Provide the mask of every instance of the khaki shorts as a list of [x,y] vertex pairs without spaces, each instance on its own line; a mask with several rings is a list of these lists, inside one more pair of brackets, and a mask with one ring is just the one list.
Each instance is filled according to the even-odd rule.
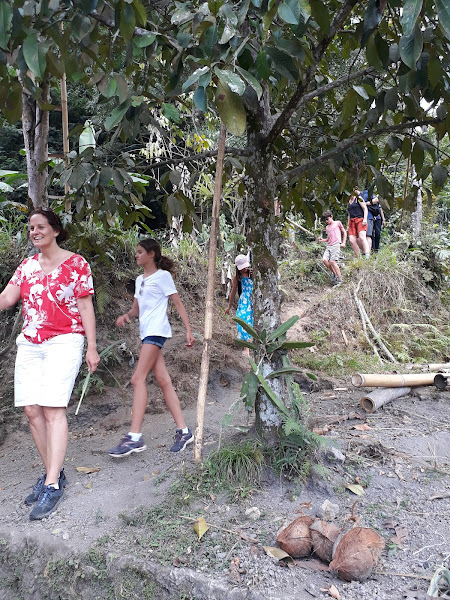
[[323,258],[325,260],[332,261],[336,262],[339,261],[340,255],[340,243],[336,243],[328,246],[327,247],[324,253]]
[[23,334],[19,335],[16,342],[18,348],[15,366],[15,407],[21,407],[35,405],[53,407],[67,407],[82,360],[84,344],[84,335],[76,333],[61,334],[38,345],[28,341]]

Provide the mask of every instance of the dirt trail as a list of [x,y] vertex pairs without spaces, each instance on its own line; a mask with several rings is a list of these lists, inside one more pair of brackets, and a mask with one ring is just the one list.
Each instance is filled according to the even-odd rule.
[[[19,581],[12,573],[29,572],[41,576],[47,561],[79,556],[102,542],[110,562],[106,576],[114,581],[127,566],[142,573],[151,570],[159,585],[152,598],[206,598],[288,599],[325,598],[324,590],[335,584],[344,600],[422,598],[436,567],[450,557],[450,448],[449,393],[426,389],[392,403],[373,415],[366,416],[359,410],[360,391],[350,388],[348,378],[339,380],[328,379],[304,393],[312,412],[314,427],[327,430],[328,445],[336,446],[343,455],[324,451],[318,471],[312,473],[305,485],[267,477],[262,488],[235,504],[225,497],[213,497],[185,510],[191,515],[202,516],[220,528],[209,531],[199,543],[188,520],[180,525],[181,537],[190,541],[182,555],[170,561],[171,569],[163,571],[143,541],[151,534],[143,526],[131,531],[121,515],[131,515],[136,508],[163,506],[173,482],[194,468],[191,450],[172,457],[169,450],[173,432],[172,417],[163,409],[153,384],[148,385],[156,413],[147,415],[143,433],[149,450],[125,459],[111,459],[105,452],[127,431],[132,390],[126,389],[127,401],[125,408],[117,388],[106,388],[104,393],[86,399],[78,418],[74,416],[75,403],[69,409],[70,440],[65,468],[69,483],[65,499],[53,516],[41,522],[30,522],[23,500],[42,468],[24,420],[0,448],[0,598],[32,600],[122,598],[121,591],[99,597],[85,582],[82,595],[76,595],[83,567],[78,565],[72,581],[73,593],[51,592],[52,588]],[[325,499],[338,506],[334,521],[345,528],[354,500],[360,500],[357,511],[365,525],[375,527],[388,542],[376,574],[368,582],[346,584],[330,573],[301,565],[287,570],[263,552],[262,545],[275,546],[279,526],[295,518],[302,506],[305,514],[320,515]],[[239,395],[243,364],[239,349],[216,345],[206,407],[205,452],[217,445],[222,417]],[[176,327],[169,369],[184,399],[186,420],[193,428],[195,421],[196,382],[201,345],[191,354],[177,355],[174,349],[183,337]],[[285,302],[284,319],[297,313],[302,317],[290,335],[303,338],[312,306],[318,306],[325,295],[337,293],[333,290],[301,297],[297,303]],[[220,529],[243,532],[258,543],[247,542],[244,537],[222,534]],[[363,494],[357,497],[344,486],[357,483],[363,486]],[[256,506],[260,515],[253,521],[245,511]],[[77,467],[90,467],[95,471],[88,474],[77,471]],[[188,590],[183,597],[172,590],[181,588]],[[245,417],[241,412],[234,421],[241,423]],[[146,597],[136,592],[128,598]],[[38,546],[37,555],[30,551]]]

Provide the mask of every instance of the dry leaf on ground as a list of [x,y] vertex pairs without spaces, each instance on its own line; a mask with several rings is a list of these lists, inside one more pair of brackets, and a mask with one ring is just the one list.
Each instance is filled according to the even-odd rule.
[[357,495],[362,495],[364,494],[364,490],[362,486],[358,484],[346,484],[345,488],[349,490],[353,493]]
[[99,468],[89,467],[79,466],[81,467],[76,467],[76,470],[79,472],[87,474],[93,473],[101,471],[101,469]]
[[194,523],[193,527],[198,536],[199,541],[203,536],[209,529],[209,527],[203,517],[201,517]]
[[408,535],[408,531],[406,527],[400,526],[396,526],[395,529],[395,535],[390,538],[393,543],[398,546],[402,546],[403,542],[407,539]]
[[327,593],[330,596],[336,599],[337,600],[341,600],[341,596],[337,588],[332,584],[329,589],[324,588],[320,588],[320,591]]
[[291,556],[288,553],[281,549],[276,547],[263,546],[263,548],[267,555],[277,559],[280,560],[288,559],[293,560]]
[[359,431],[370,431],[372,428],[368,425],[365,423],[363,424],[358,424],[351,427],[350,429],[353,429]]
[[240,561],[239,557],[235,557],[231,560],[229,569],[230,573],[230,577],[234,582],[239,583],[241,579],[240,570]]

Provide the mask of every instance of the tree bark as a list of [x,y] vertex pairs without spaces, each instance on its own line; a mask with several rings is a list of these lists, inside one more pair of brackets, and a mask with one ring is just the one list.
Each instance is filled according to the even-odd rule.
[[[275,185],[273,170],[273,148],[264,142],[264,133],[268,127],[270,117],[264,95],[254,112],[248,113],[248,144],[251,149],[251,156],[246,163],[246,185],[249,192],[248,210],[249,214],[249,231],[248,240],[252,249],[254,273],[253,301],[254,315],[254,325],[257,330],[267,329],[269,333],[280,325],[280,295],[278,287],[277,268],[280,237],[276,224],[274,211]],[[256,416],[256,429],[269,443],[276,439],[282,421],[281,415],[261,389],[257,395],[255,408]],[[271,364],[267,362],[260,366],[262,373],[266,375],[282,365],[281,356],[274,356]],[[284,392],[280,380],[270,380],[269,386],[285,401]]]
[[[26,153],[28,180],[28,195],[32,204],[33,208],[42,208],[48,206],[48,201],[46,183],[48,170],[45,168],[39,171],[40,166],[48,160],[49,112],[40,108],[37,102],[30,94],[22,82],[22,100],[23,104],[22,115],[22,124],[24,141]],[[39,86],[41,90],[41,102],[49,102],[49,91],[50,87],[48,81],[44,81]]]

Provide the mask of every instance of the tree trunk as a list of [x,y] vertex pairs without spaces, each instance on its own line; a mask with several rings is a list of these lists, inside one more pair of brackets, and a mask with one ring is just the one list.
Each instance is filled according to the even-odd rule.
[[[46,183],[48,170],[45,168],[40,171],[40,166],[48,160],[49,111],[41,109],[35,99],[33,99],[28,90],[24,87],[22,81],[22,100],[23,104],[22,115],[22,123],[27,165],[28,183],[28,195],[34,208],[48,207],[48,203]],[[49,82],[45,81],[39,85],[41,92],[40,101],[44,103],[49,103]]]
[[411,217],[412,225],[412,230],[414,242],[420,238],[421,233],[422,219],[423,215],[422,200],[422,184],[421,180],[416,179],[417,175],[413,164],[412,169],[412,185],[417,188],[416,203],[416,210],[412,213]]
[[[248,210],[249,216],[249,229],[248,240],[252,250],[254,273],[253,302],[254,312],[254,325],[257,330],[265,329],[269,332],[273,331],[280,325],[280,295],[278,287],[278,257],[280,237],[276,227],[276,221],[274,213],[275,185],[273,170],[273,150],[264,143],[263,136],[269,116],[261,103],[256,112],[249,115],[249,146],[252,150],[251,157],[246,164],[246,183],[249,194]],[[256,429],[269,443],[277,438],[278,429],[282,422],[281,415],[261,389],[256,397]],[[266,363],[261,365],[262,373],[266,375],[283,364],[280,356],[274,356],[272,364]],[[283,399],[284,391],[279,380],[269,380],[271,388]]]

